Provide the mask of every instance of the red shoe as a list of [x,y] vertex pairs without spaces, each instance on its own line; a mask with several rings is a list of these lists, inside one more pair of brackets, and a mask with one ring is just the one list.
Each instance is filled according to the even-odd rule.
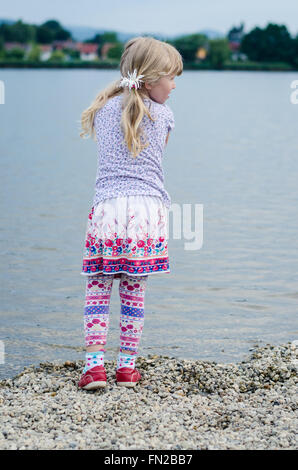
[[137,369],[134,369],[126,367],[121,367],[123,368],[119,368],[116,372],[116,377],[117,385],[122,386],[132,387],[136,385],[139,381],[141,379],[141,375]]
[[78,387],[87,390],[95,390],[93,389],[101,388],[106,386],[106,372],[105,368],[101,365],[100,366],[96,366],[90,369],[86,372],[83,374],[78,383]]

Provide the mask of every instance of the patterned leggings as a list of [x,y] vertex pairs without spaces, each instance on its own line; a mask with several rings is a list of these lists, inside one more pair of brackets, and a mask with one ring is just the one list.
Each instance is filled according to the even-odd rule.
[[[120,350],[125,353],[137,354],[137,352],[143,328],[144,320],[144,299],[148,276],[132,276],[122,273],[119,282],[119,293],[121,302],[120,323]],[[109,326],[109,317],[110,299],[114,277],[114,275],[99,274],[92,276],[88,276],[86,284],[86,294],[84,314],[84,320],[85,342],[86,347],[96,345],[105,345]]]

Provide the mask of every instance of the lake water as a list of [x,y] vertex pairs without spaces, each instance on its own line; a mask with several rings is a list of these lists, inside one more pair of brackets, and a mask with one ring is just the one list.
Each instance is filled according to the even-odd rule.
[[[298,183],[298,105],[290,104],[291,82],[298,79],[297,73],[188,71],[176,79],[176,88],[167,102],[175,114],[176,127],[169,140],[164,159],[165,186],[175,204],[204,204],[204,243],[199,251],[184,250],[185,239],[173,240],[170,227],[169,250],[171,273],[149,277],[145,301],[145,322],[139,353],[145,355],[154,353],[184,358],[236,362],[246,359],[252,346],[268,343],[277,344],[297,339],[298,281]],[[41,361],[84,359],[83,311],[85,280],[80,274],[87,215],[92,204],[96,166],[96,143],[79,137],[79,124],[81,113],[110,81],[120,78],[117,70],[11,70],[1,70],[0,79],[5,83],[5,104],[0,106],[1,124],[1,338],[5,347],[5,363],[0,365],[0,377],[14,376],[24,365],[37,364]],[[120,302],[118,292],[119,281],[114,280],[111,302],[111,317],[106,358],[111,359],[117,357]]]

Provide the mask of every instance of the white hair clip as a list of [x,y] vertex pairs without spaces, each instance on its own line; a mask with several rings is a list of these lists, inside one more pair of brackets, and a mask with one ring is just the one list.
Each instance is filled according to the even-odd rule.
[[130,91],[132,88],[136,89],[140,87],[140,82],[142,82],[144,81],[140,79],[145,76],[143,75],[141,75],[137,76],[137,71],[135,68],[133,73],[132,75],[129,71],[128,74],[128,78],[126,77],[122,77],[122,79],[119,85],[119,87],[123,87],[128,86]]

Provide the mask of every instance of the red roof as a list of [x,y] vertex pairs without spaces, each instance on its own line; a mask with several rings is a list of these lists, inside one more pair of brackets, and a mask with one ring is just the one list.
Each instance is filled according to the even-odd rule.
[[52,50],[52,46],[51,45],[47,45],[39,44],[40,49],[45,52],[47,51],[51,51]]
[[57,40],[53,41],[53,46],[61,46],[65,48],[71,48],[75,47],[76,43],[75,41],[69,40]]
[[98,48],[98,44],[88,43],[77,43],[77,45],[76,49],[82,53],[86,54],[93,53],[97,53]]
[[229,45],[230,49],[233,51],[238,51],[239,47],[240,47],[240,43],[239,42],[231,41],[230,40]]
[[24,49],[24,50],[28,48],[28,46],[29,45],[18,42],[6,42],[4,43],[4,47],[6,50],[10,50],[14,48],[19,48]]

